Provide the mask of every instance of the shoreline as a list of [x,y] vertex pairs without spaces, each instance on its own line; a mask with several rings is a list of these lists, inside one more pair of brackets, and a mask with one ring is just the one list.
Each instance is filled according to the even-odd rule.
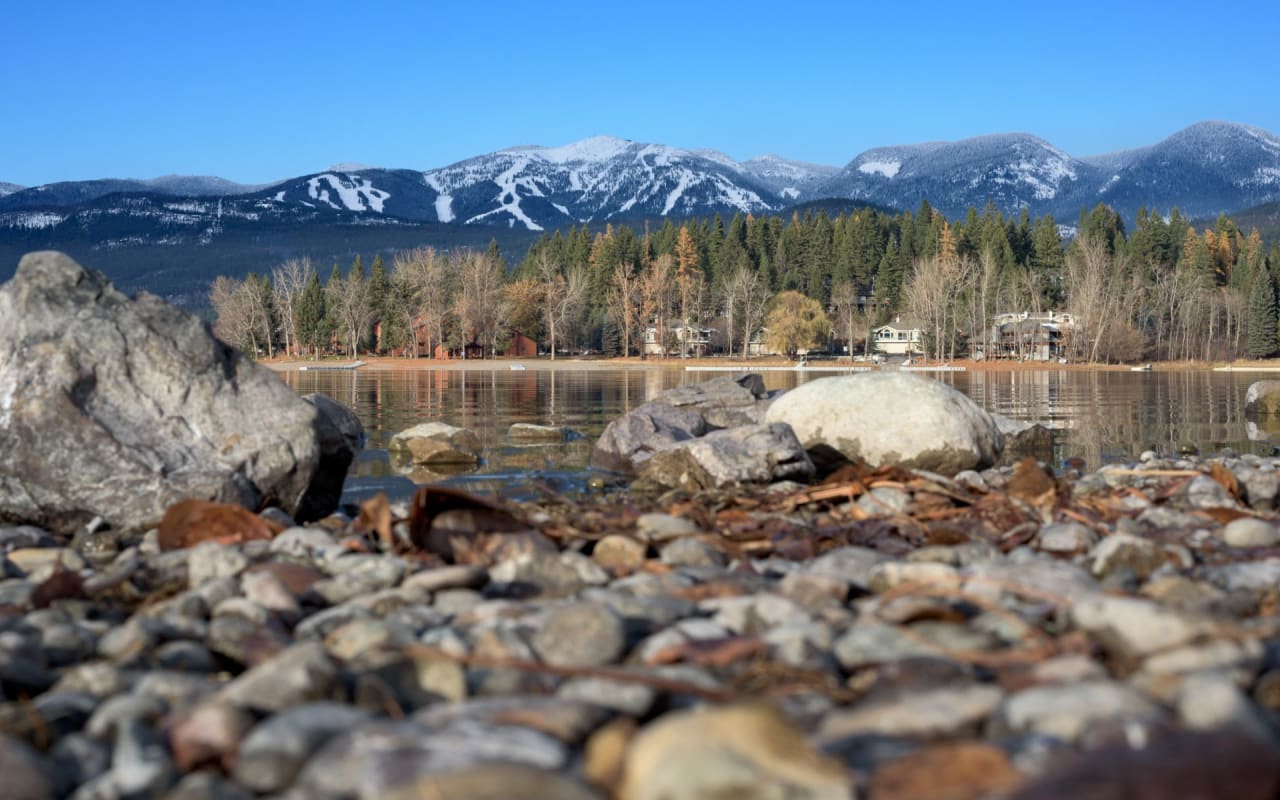
[[[717,358],[682,359],[598,358],[505,358],[461,360],[417,359],[368,355],[359,357],[357,367],[350,358],[324,358],[316,360],[280,359],[263,359],[256,363],[278,372],[304,371],[308,369],[374,371],[417,371],[424,370],[479,371],[525,370],[548,371],[623,369],[644,371],[698,367],[710,367],[747,372],[757,369],[793,369],[815,373],[846,373],[849,368],[871,366],[864,363],[841,360],[810,362],[806,367],[796,368],[796,362],[783,358],[739,359]],[[969,372],[1046,372],[1050,371],[1111,372],[1147,371],[1139,368],[1146,365],[995,361],[956,360],[918,362],[919,367],[946,367]],[[1212,362],[1150,362],[1150,372],[1218,371],[1225,372],[1280,372],[1280,359],[1256,361]]]

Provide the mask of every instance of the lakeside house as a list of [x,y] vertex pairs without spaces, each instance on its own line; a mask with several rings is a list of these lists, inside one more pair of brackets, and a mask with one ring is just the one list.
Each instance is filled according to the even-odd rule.
[[980,342],[975,348],[975,356],[980,352],[984,358],[1032,361],[1057,361],[1065,355],[1067,341],[1076,321],[1070,313],[1050,310],[1042,312],[1010,312],[998,314],[993,320],[984,345]]
[[896,315],[893,321],[879,326],[872,331],[876,350],[884,355],[912,355],[923,354],[922,331],[920,324],[915,320]]
[[660,342],[657,326],[648,326],[644,331],[643,351],[644,355],[679,355],[682,351],[693,357],[700,357],[709,354],[714,329],[682,325],[675,325],[666,329],[666,343]]

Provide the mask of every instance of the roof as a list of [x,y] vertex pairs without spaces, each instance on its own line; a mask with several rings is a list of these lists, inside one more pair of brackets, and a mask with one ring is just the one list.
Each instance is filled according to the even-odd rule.
[[890,329],[899,331],[922,330],[924,326],[916,320],[911,318],[901,318],[901,319],[883,324],[873,329],[875,331]]

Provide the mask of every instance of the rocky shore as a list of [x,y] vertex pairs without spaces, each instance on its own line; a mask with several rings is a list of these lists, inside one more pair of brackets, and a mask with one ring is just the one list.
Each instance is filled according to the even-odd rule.
[[[625,489],[516,505],[426,486],[406,505],[376,500],[332,513],[335,466],[360,437],[349,418],[322,398],[300,406],[288,477],[263,477],[264,456],[200,444],[210,427],[191,412],[159,438],[129,434],[117,411],[79,379],[43,380],[53,398],[65,392],[63,430],[94,425],[112,435],[41,436],[75,467],[104,444],[122,466],[147,464],[160,492],[193,470],[206,479],[185,497],[112,490],[108,474],[89,496],[66,474],[66,490],[35,495],[30,453],[0,463],[0,777],[5,798],[618,798],[622,800],[909,798],[1275,798],[1280,787],[1280,649],[1280,460],[1253,456],[1164,457],[1149,452],[1129,464],[1055,474],[1034,458],[1011,455],[1037,437],[922,378],[889,375],[815,381],[778,398],[751,375],[679,388],[615,421],[596,444],[595,463],[627,478]],[[0,410],[7,436],[51,402],[12,378],[20,362],[75,346],[55,322],[13,344],[14,284],[0,290]],[[139,351],[168,352],[124,336],[127,370],[111,371],[108,353],[89,369],[141,386]],[[14,282],[29,295],[42,280],[26,260]],[[229,354],[207,373],[237,376],[240,364]],[[62,265],[62,288],[93,279]]]

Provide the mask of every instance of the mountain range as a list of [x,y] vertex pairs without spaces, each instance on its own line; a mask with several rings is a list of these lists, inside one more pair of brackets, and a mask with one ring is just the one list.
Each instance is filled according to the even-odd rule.
[[792,206],[830,199],[891,209],[915,209],[925,200],[951,218],[991,202],[1005,213],[1053,214],[1061,223],[1073,223],[1083,209],[1105,202],[1131,220],[1140,205],[1165,213],[1176,206],[1186,216],[1200,219],[1280,200],[1280,138],[1260,128],[1228,122],[1201,122],[1146,148],[1079,158],[1024,132],[961,140],[876,148],[862,153],[841,168],[804,163],[770,155],[739,162],[715,150],[692,150],[600,136],[559,147],[517,146],[426,171],[346,165],[255,187],[212,177],[169,176],[148,180],[110,179],[56,183],[27,188],[0,182],[0,279],[12,271],[9,253],[49,246],[99,253],[149,248],[157,253],[173,252],[167,262],[202,261],[189,250],[246,239],[262,244],[263,257],[278,258],[322,228],[326,239],[360,247],[365,240],[487,242],[489,237],[522,241],[540,231],[583,224],[743,213],[786,213]]

